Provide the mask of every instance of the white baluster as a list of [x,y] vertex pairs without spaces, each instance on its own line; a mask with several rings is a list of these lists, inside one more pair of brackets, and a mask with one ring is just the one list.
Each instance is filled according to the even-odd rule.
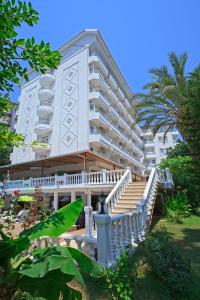
[[126,246],[126,231],[125,222],[125,218],[124,218],[122,219],[121,220],[121,236],[120,234],[121,238],[120,241],[121,245],[121,249],[123,252]]
[[117,220],[116,222],[115,229],[115,237],[116,253],[116,257],[117,259],[120,255],[121,251],[121,225],[120,221]]
[[110,249],[111,263],[114,263],[116,259],[116,254],[115,239],[115,222],[111,222],[110,235]]

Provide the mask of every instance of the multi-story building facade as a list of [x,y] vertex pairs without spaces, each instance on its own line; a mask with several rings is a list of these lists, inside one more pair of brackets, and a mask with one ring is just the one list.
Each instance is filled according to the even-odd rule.
[[166,158],[167,149],[172,148],[176,145],[177,141],[178,136],[179,138],[179,133],[177,129],[172,130],[167,133],[165,139],[164,136],[165,128],[163,128],[157,132],[155,136],[154,135],[152,129],[153,128],[146,129],[148,130],[143,129],[142,138],[143,136],[144,146],[144,163],[146,171],[150,171],[153,167],[159,164],[162,160]]
[[134,120],[129,113],[130,103],[132,93],[125,81],[100,34],[97,30],[84,30],[78,35],[59,49],[62,56],[62,60],[57,70],[52,71],[44,75],[40,75],[35,72],[31,72],[29,83],[22,82],[19,109],[19,114],[16,127],[16,131],[25,137],[25,143],[30,145],[34,141],[38,141],[43,143],[45,147],[22,147],[14,149],[12,156],[12,164],[17,164],[37,160],[46,159],[86,151],[90,151],[107,159],[114,162],[121,167],[129,167],[137,173],[142,174],[144,169],[143,163],[143,143],[140,136],[142,132],[138,125],[133,126]]

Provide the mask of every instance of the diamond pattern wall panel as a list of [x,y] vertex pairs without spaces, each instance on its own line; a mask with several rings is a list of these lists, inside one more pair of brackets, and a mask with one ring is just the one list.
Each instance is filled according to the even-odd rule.
[[77,63],[65,69],[63,73],[63,88],[62,101],[61,124],[61,132],[60,153],[68,153],[72,152],[77,151],[78,135],[78,113],[79,91],[79,67]]

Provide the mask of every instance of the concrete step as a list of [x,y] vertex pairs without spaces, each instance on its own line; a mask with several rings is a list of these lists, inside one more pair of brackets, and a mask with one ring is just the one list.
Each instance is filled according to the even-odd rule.
[[116,208],[112,210],[112,214],[121,214],[129,212],[133,210],[134,209],[124,208]]
[[132,186],[127,186],[126,190],[130,190],[133,191],[131,190],[135,191],[133,190],[140,191],[144,191],[145,187],[140,186],[142,187]]
[[136,208],[136,204],[132,203],[124,204],[126,203],[117,203],[117,204],[114,209],[118,208],[117,209],[119,208],[122,209],[126,208],[125,209],[129,208],[127,209],[131,209]]
[[133,191],[126,190],[122,195],[123,196],[124,195],[137,196],[142,196],[143,194],[143,192]]
[[140,202],[140,198],[139,200],[132,200],[128,199],[130,200],[120,200],[117,202],[117,206],[119,204],[138,204]]
[[130,195],[124,194],[124,196],[123,194],[119,200],[134,200],[141,199],[142,195]]
[[147,183],[145,182],[138,182],[140,183],[134,182],[132,182],[127,185],[129,186],[146,186]]

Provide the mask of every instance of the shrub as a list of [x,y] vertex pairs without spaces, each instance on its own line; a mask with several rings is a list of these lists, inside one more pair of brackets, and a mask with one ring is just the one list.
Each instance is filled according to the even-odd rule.
[[146,239],[142,245],[147,261],[151,268],[151,271],[162,280],[164,284],[168,287],[172,294],[177,296],[180,300],[181,295],[185,295],[190,278],[190,260],[188,254],[183,250],[179,244],[174,242],[169,232],[167,232],[166,228],[160,228],[155,231],[153,231],[148,235]]
[[200,187],[198,174],[199,172],[197,168],[196,169],[196,164],[194,160],[189,156],[177,156],[177,157],[164,160],[161,162],[160,167],[161,169],[168,168],[172,172],[174,184],[177,191],[180,190],[185,190],[189,203],[193,209],[196,209],[200,204]]
[[135,278],[134,265],[134,261],[135,260],[131,259],[132,253],[132,249],[128,247],[126,251],[122,253],[116,265],[112,271],[112,269],[108,269],[106,275],[106,281],[113,300],[133,300],[134,298]]
[[190,215],[190,206],[188,202],[188,199],[185,193],[183,192],[179,192],[174,196],[168,197],[165,203],[164,204],[164,212],[166,216],[171,222],[178,223],[182,223],[183,218],[184,218]]

